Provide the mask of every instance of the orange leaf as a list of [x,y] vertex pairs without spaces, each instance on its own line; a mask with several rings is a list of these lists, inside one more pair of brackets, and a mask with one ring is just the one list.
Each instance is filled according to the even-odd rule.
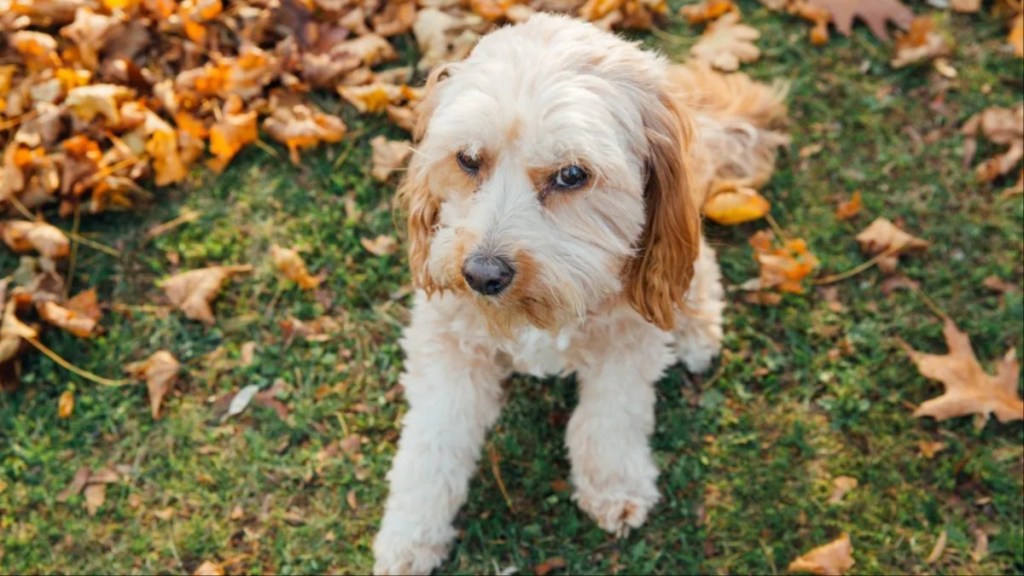
[[233,94],[224,105],[222,120],[214,124],[210,130],[210,152],[216,156],[208,161],[210,168],[217,172],[222,172],[234,156],[246,145],[257,140],[258,136],[257,127],[257,111],[241,112],[242,104],[241,99]]
[[729,12],[739,12],[738,7],[730,0],[705,0],[698,4],[688,5],[681,8],[679,13],[685,17],[690,24],[700,24],[714,20]]
[[96,327],[96,320],[87,316],[68,309],[51,301],[43,301],[36,306],[42,320],[60,328],[80,338],[88,338],[92,336]]
[[58,407],[58,417],[61,419],[67,419],[72,415],[74,407],[74,393],[70,390],[66,390],[59,396]]
[[67,256],[70,251],[70,243],[66,235],[59,229],[49,224],[42,222],[20,221],[7,221],[0,224],[0,236],[7,245],[13,250],[20,253],[35,251],[44,256],[53,260]]
[[841,220],[847,220],[851,219],[860,213],[863,207],[861,191],[855,191],[849,200],[840,202],[835,212],[836,217]]
[[310,275],[303,260],[297,251],[293,249],[283,248],[277,245],[273,245],[270,250],[271,257],[275,268],[287,278],[295,282],[304,289],[312,289],[318,287],[323,279]]
[[811,573],[822,576],[839,576],[855,564],[852,554],[852,547],[848,534],[843,534],[840,538],[828,544],[815,548],[791,562],[787,568],[789,572]]

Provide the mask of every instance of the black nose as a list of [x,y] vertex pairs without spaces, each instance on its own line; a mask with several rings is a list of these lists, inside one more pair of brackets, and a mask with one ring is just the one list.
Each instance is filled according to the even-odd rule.
[[471,255],[463,262],[462,273],[466,281],[473,290],[485,296],[493,296],[501,293],[511,282],[515,275],[515,271],[507,259],[499,256],[481,255]]

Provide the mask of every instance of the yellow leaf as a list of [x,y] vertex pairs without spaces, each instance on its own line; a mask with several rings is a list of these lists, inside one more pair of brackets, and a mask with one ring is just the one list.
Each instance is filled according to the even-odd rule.
[[770,203],[754,189],[746,187],[734,187],[713,194],[705,201],[703,209],[706,216],[717,223],[725,225],[733,225],[758,219],[763,217],[770,211]]
[[1024,58],[1024,10],[1019,10],[1013,21],[1012,28],[1007,39],[1008,44],[1012,46],[1015,55]]
[[74,398],[74,393],[70,390],[66,390],[59,396],[58,407],[58,417],[61,419],[67,419],[72,415],[75,403]]
[[756,61],[760,56],[760,51],[754,43],[760,37],[760,33],[753,27],[738,23],[739,19],[738,13],[733,12],[722,17],[708,27],[698,41],[690,50],[690,54],[695,58],[703,61],[718,70],[729,72],[737,70],[740,64]]
[[131,89],[123,86],[111,84],[92,84],[69,89],[65,104],[73,116],[84,122],[89,122],[97,116],[102,116],[110,123],[117,126],[121,121],[119,110],[120,103],[132,97],[133,93]]
[[917,351],[901,341],[903,347],[910,356],[923,376],[940,381],[946,390],[941,396],[922,403],[914,412],[915,417],[930,416],[940,421],[945,419],[973,414],[978,414],[986,418],[991,414],[995,414],[1000,423],[1024,419],[1024,402],[1018,395],[1017,389],[1020,367],[1015,350],[1011,348],[997,365],[995,377],[986,373],[977,360],[968,336],[959,330],[952,320],[948,319],[944,323],[943,333],[950,352],[945,355],[932,355]]
[[320,285],[322,278],[312,276],[308,271],[305,263],[297,251],[293,249],[283,248],[274,244],[270,250],[271,258],[276,269],[280,272],[287,278],[295,282],[301,287],[305,289],[313,289]]
[[213,125],[210,130],[210,152],[216,156],[208,161],[208,165],[216,172],[222,172],[234,156],[246,145],[257,140],[257,111],[241,112],[242,102],[238,97],[233,95],[225,104],[221,120]]
[[275,140],[284,144],[289,148],[290,158],[293,164],[298,165],[300,161],[299,150],[316,146],[323,142],[335,143],[341,140],[347,129],[344,123],[340,118],[322,113],[305,105],[295,105],[287,107],[278,107],[263,123],[264,130]]
[[730,12],[739,12],[738,7],[730,0],[703,0],[701,3],[684,6],[680,9],[679,13],[685,17],[690,24],[699,24],[712,21]]
[[815,548],[791,562],[787,568],[788,572],[810,573],[822,576],[839,576],[852,567],[856,563],[852,557],[852,547],[848,534],[843,534],[840,538],[828,544]]
[[135,378],[145,379],[147,386],[153,419],[159,418],[162,400],[171,389],[177,380],[180,369],[180,365],[176,358],[167,351],[162,350],[155,353],[145,360],[126,365],[124,369],[128,374]]

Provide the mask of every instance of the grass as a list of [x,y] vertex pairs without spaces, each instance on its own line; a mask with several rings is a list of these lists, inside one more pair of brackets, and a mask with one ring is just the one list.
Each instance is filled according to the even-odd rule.
[[[69,361],[98,374],[117,376],[125,363],[168,348],[184,363],[185,375],[154,421],[142,385],[108,389],[78,378],[36,353],[25,359],[22,390],[0,396],[0,573],[193,572],[204,560],[229,561],[229,571],[255,573],[367,572],[404,404],[394,392],[402,362],[397,342],[408,308],[408,275],[402,255],[375,257],[360,246],[359,238],[396,233],[390,205],[393,189],[369,178],[369,139],[374,135],[403,136],[377,119],[358,118],[342,110],[355,138],[305,155],[302,167],[290,166],[283,150],[248,149],[219,177],[198,169],[189,182],[142,210],[84,218],[83,233],[120,251],[120,257],[81,247],[73,289],[96,285],[107,304],[103,335],[87,342],[50,330],[44,340]],[[856,572],[1017,573],[1024,571],[1024,428],[1021,423],[976,425],[969,418],[939,423],[911,418],[912,407],[940,393],[940,385],[921,378],[895,342],[898,336],[921,350],[945,352],[938,320],[913,292],[882,293],[880,273],[874,268],[836,285],[843,310],[836,313],[819,295],[787,296],[777,308],[747,305],[731,292],[725,351],[713,377],[695,378],[676,367],[659,382],[658,425],[653,438],[663,500],[643,529],[618,542],[603,533],[571,503],[562,432],[575,400],[573,380],[513,378],[509,405],[487,443],[509,492],[506,504],[486,453],[457,525],[462,532],[442,572],[494,573],[511,566],[524,573],[553,556],[565,558],[565,573],[780,573],[794,557],[847,531],[855,545]],[[805,24],[743,1],[745,19],[762,31],[763,58],[744,69],[760,79],[790,78],[793,144],[765,192],[786,235],[805,238],[830,274],[864,262],[853,236],[876,216],[884,215],[934,243],[927,252],[904,259],[900,268],[969,334],[983,364],[1023,345],[1024,201],[1000,196],[1001,185],[979,185],[961,165],[961,122],[982,108],[1018,102],[1024,77],[1020,62],[1002,51],[1003,24],[989,16],[951,16],[958,79],[943,81],[929,67],[891,70],[888,50],[862,28],[819,49],[808,46]],[[155,282],[179,269],[252,262],[255,271],[230,282],[216,303],[217,325],[208,328],[169,311]],[[79,497],[55,500],[80,466],[129,465],[129,480],[108,487],[106,502],[92,518]],[[730,287],[757,273],[746,241],[764,222],[730,228],[708,227]],[[276,279],[266,253],[272,243],[301,248],[311,269],[327,273],[322,289],[305,293]],[[246,385],[275,386],[291,414],[285,419],[257,405],[225,422],[217,399]],[[144,230],[189,208],[201,212],[201,219],[148,242]],[[327,315],[337,322],[325,335],[310,340],[289,332],[288,318],[308,321]],[[682,40],[641,39],[679,59],[696,33],[678,22],[668,31]],[[864,193],[865,213],[849,224],[834,219],[834,205],[857,189]],[[861,484],[838,504],[827,503],[833,476],[854,476]],[[981,286],[989,274],[1015,283],[1017,291],[1000,296]],[[77,403],[71,419],[57,419],[57,398],[72,389]],[[918,441],[944,441],[948,448],[928,460],[918,453]],[[945,554],[932,565],[925,561],[942,529],[949,537]],[[988,555],[972,559],[976,529],[989,534]],[[255,342],[254,362],[242,365],[242,347]],[[802,159],[796,151],[820,143],[821,153]],[[18,262],[4,252],[0,269],[10,273]],[[345,209],[350,197],[361,214]]]

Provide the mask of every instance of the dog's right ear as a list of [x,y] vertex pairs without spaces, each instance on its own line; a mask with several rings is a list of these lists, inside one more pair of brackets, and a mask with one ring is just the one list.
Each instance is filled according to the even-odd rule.
[[[437,290],[437,285],[430,276],[427,269],[430,245],[435,229],[439,222],[440,208],[440,201],[431,191],[428,179],[428,170],[419,154],[413,152],[405,176],[398,188],[397,197],[399,204],[407,213],[408,249],[409,262],[412,273],[414,286],[423,289],[429,294]],[[450,75],[451,65],[446,64],[436,67],[430,74],[426,82],[424,98],[416,108],[417,117],[412,135],[414,144],[419,144],[426,135],[427,129],[438,100],[437,85]]]

